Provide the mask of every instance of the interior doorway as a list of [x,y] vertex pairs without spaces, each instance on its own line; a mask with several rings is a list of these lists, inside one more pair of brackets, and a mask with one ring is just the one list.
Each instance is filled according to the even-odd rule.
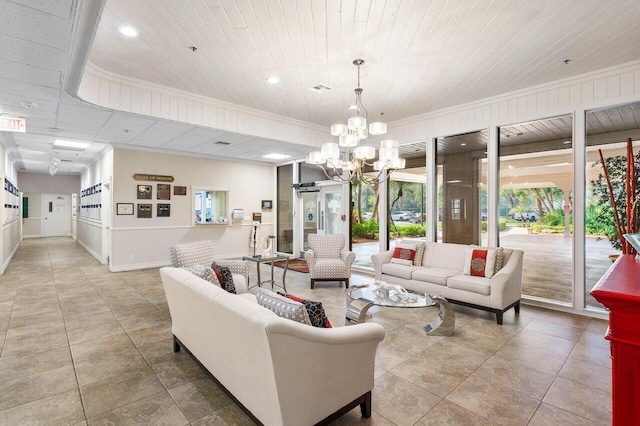
[[42,199],[42,210],[44,213],[42,223],[42,234],[44,237],[65,236],[70,236],[70,197],[66,194],[43,194]]
[[343,233],[343,220],[341,212],[343,211],[343,183],[336,184],[317,187],[315,192],[301,192],[301,204],[300,208],[303,231],[301,245],[303,253],[308,249],[308,245],[307,236],[312,233],[323,234],[338,234]]

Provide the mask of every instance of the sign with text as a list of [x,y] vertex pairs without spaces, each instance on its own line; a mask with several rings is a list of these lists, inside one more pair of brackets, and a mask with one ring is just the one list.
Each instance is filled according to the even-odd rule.
[[14,132],[18,132],[25,133],[26,131],[26,119],[17,117],[0,116],[0,131]]
[[139,174],[137,173],[133,175],[133,178],[138,181],[148,181],[169,182],[173,182],[175,177],[171,176],[158,175],[146,174]]

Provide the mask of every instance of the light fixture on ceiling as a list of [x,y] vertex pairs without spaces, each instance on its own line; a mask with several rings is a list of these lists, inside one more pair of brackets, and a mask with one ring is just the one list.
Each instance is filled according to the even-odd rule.
[[271,154],[263,155],[263,158],[278,160],[280,160],[285,159],[290,157],[290,155],[285,154],[273,153]]
[[89,145],[89,143],[84,142],[72,141],[56,139],[53,145],[53,149],[59,149],[77,151],[84,151]]
[[59,165],[61,161],[58,157],[57,155],[52,155],[50,158],[50,162],[49,173],[52,177],[56,174],[58,166]]
[[134,37],[138,36],[138,31],[134,28],[130,26],[123,26],[119,27],[119,32],[124,35],[128,37]]
[[[357,59],[352,62],[357,68],[357,87],[354,91],[356,96],[355,103],[349,108],[350,114],[346,124],[335,124],[331,126],[331,135],[338,137],[339,143],[329,142],[323,144],[320,151],[313,151],[306,156],[306,163],[318,165],[329,179],[346,182],[359,180],[368,184],[378,184],[386,179],[391,172],[405,168],[405,160],[399,157],[398,141],[389,139],[380,140],[380,146],[378,160],[370,163],[366,161],[374,160],[376,156],[376,147],[366,145],[369,135],[379,136],[387,133],[387,124],[381,121],[370,123],[367,129],[367,112],[362,103],[361,97],[363,90],[360,86],[360,68],[365,62],[361,59]],[[365,167],[371,167],[378,173],[374,175],[365,174]],[[333,172],[333,178],[327,173],[327,169]]]
[[27,109],[31,109],[39,107],[38,106],[38,104],[30,101],[21,101],[20,104],[23,107]]
[[266,80],[268,83],[273,84],[277,84],[281,81],[280,80],[277,76],[269,76]]

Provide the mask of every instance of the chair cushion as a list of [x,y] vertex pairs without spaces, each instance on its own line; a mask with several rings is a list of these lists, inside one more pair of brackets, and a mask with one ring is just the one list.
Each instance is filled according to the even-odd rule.
[[187,268],[197,264],[200,265],[208,265],[214,260],[214,246],[212,241],[208,240],[179,244],[170,247],[170,253],[171,263],[173,267]]
[[412,278],[412,273],[422,268],[417,267],[392,263],[382,264],[381,270],[383,274],[389,275],[401,278],[410,279]]
[[442,268],[423,268],[417,268],[413,273],[412,278],[419,281],[423,281],[441,285],[446,286],[448,278],[454,276],[459,275],[461,271],[457,270]]
[[307,239],[309,244],[309,248],[313,250],[315,255],[316,259],[325,258],[340,258],[340,253],[344,247],[345,241],[343,234],[327,235],[308,234]]
[[305,324],[311,325],[311,323],[305,306],[301,303],[282,296],[263,288],[258,288],[256,295],[256,300],[259,305],[267,308],[279,316],[285,318]]
[[490,278],[465,275],[457,275],[449,278],[447,281],[447,286],[453,289],[457,289],[471,292],[484,295],[490,295],[491,285],[491,280]]
[[314,268],[312,272],[313,278],[348,278],[347,273],[347,266],[345,262],[339,258],[324,258],[316,259],[316,263]]

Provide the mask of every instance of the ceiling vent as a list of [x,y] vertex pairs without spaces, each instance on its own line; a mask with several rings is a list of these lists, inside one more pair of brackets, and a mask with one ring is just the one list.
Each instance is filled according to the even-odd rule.
[[61,159],[61,162],[66,162],[71,163],[72,161],[73,160],[65,159]]
[[332,90],[332,88],[321,84],[311,87],[311,91],[312,90],[318,93],[325,93],[331,90]]
[[230,143],[225,141],[218,141],[214,143],[217,145],[230,145]]

